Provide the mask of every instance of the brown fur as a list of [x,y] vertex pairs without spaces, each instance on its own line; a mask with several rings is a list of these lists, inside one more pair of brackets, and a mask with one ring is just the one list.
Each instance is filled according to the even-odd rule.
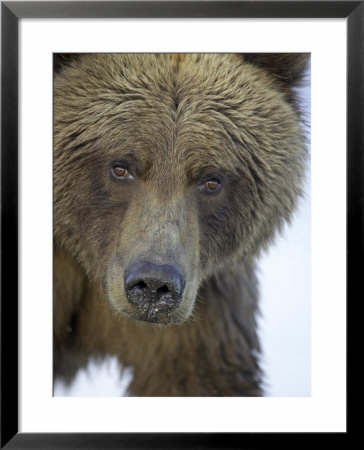
[[[55,60],[54,106],[54,374],[70,381],[78,368],[86,364],[89,356],[117,355],[121,364],[135,368],[129,394],[143,396],[246,396],[261,395],[255,315],[257,310],[257,284],[254,272],[254,259],[291,215],[300,194],[305,155],[300,120],[292,90],[301,77],[308,55],[165,55],[86,54],[82,55],[61,55]],[[159,324],[142,323],[143,314],[127,302],[124,291],[123,270],[136,257],[177,265],[185,276],[186,286],[180,306],[174,312],[158,315]],[[114,160],[129,165],[135,181],[119,183],[110,177],[110,166]],[[203,179],[219,176],[222,188],[217,194],[206,195],[200,188]]]

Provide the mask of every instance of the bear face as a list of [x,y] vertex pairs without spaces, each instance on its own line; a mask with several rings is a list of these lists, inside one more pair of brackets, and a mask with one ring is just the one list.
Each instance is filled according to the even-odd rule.
[[247,55],[171,55],[83,54],[61,63],[54,80],[54,245],[64,250],[76,260],[89,279],[98,281],[115,312],[136,320],[166,324],[182,323],[192,314],[200,286],[210,277],[231,270],[244,261],[251,261],[290,217],[300,194],[305,154],[298,113],[292,98],[291,86],[300,75],[305,55],[299,55],[287,70],[287,60],[279,61],[280,69],[271,70],[266,60]]

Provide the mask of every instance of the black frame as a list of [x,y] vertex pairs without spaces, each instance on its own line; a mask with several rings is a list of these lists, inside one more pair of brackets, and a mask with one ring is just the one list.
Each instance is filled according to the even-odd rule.
[[[235,18],[347,18],[347,74],[347,176],[347,304],[350,297],[362,298],[359,282],[360,276],[364,273],[363,254],[364,185],[362,175],[364,169],[364,1],[173,1],[61,2],[37,1],[39,2],[6,1],[1,3],[1,87],[2,91],[1,118],[1,314],[1,448],[31,449],[93,449],[192,448],[255,448],[274,444],[279,438],[279,444],[293,446],[298,438],[304,444],[311,434],[286,434],[284,441],[280,433],[139,433],[135,434],[125,433],[18,433],[18,221],[18,19],[23,18]],[[345,445],[352,434],[348,421],[347,432],[331,434],[338,444]],[[327,442],[329,435],[317,432],[314,436],[315,443]]]

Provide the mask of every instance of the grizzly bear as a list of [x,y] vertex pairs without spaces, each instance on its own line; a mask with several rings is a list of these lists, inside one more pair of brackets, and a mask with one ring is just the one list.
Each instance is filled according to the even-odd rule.
[[306,154],[300,114],[294,90],[302,78],[308,54],[57,54],[54,61],[54,377],[69,382],[91,357],[101,360],[107,356],[116,356],[121,367],[133,367],[133,375],[128,394],[134,396],[263,396],[256,322],[258,291],[255,266],[257,257],[291,217],[301,193]]

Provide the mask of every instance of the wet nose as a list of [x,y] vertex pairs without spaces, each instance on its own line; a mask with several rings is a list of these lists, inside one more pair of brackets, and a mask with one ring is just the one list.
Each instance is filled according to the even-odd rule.
[[135,306],[139,307],[147,313],[153,308],[153,314],[167,312],[171,311],[178,306],[182,298],[185,282],[181,273],[175,266],[167,264],[158,264],[143,260],[137,260],[131,264],[125,269],[124,276],[124,285],[128,301]]

